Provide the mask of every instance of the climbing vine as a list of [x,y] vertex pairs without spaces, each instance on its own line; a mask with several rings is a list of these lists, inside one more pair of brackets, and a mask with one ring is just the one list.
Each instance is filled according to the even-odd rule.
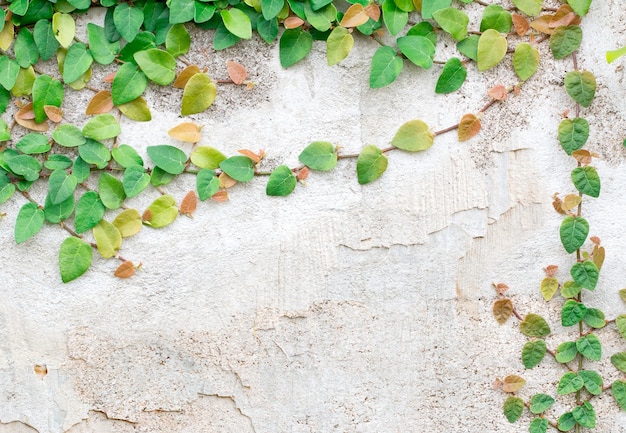
[[[0,112],[12,112],[13,121],[0,120],[0,204],[18,195],[27,200],[16,217],[14,240],[20,244],[28,241],[46,225],[58,225],[70,235],[61,245],[58,261],[64,283],[81,276],[92,264],[94,249],[104,258],[116,257],[123,262],[114,273],[121,278],[133,275],[137,265],[119,255],[123,238],[137,234],[144,227],[161,228],[171,223],[181,214],[192,215],[199,200],[227,201],[229,188],[260,176],[267,176],[266,193],[271,196],[288,196],[311,170],[331,171],[340,159],[355,159],[358,183],[366,184],[379,178],[386,170],[390,151],[418,152],[429,149],[437,136],[456,130],[459,141],[469,140],[480,131],[482,114],[515,93],[537,72],[541,60],[537,45],[548,41],[553,59],[564,59],[576,52],[582,40],[581,19],[587,14],[592,0],[574,0],[548,5],[542,0],[513,0],[503,5],[476,0],[355,0],[346,3],[329,0],[138,0],[130,3],[114,0],[13,0],[0,3]],[[269,44],[277,41],[280,63],[287,68],[307,57],[314,43],[325,44],[328,65],[338,64],[351,54],[355,36],[373,38],[379,45],[370,59],[369,86],[375,89],[393,84],[408,62],[426,70],[436,66],[438,77],[434,92],[443,95],[460,89],[468,77],[468,64],[474,61],[479,72],[511,63],[519,81],[506,85],[496,82],[488,93],[485,105],[473,113],[462,114],[458,123],[435,132],[419,118],[399,126],[386,148],[368,144],[357,154],[344,154],[338,145],[324,141],[312,142],[299,153],[300,167],[278,166],[267,172],[258,169],[265,152],[241,149],[238,155],[226,155],[214,147],[198,145],[202,136],[201,125],[185,121],[168,131],[173,139],[195,144],[189,155],[173,144],[150,145],[142,156],[131,145],[118,143],[120,131],[119,115],[138,122],[152,120],[151,110],[143,95],[152,86],[171,86],[180,91],[180,112],[182,117],[207,111],[227,85],[253,86],[243,64],[227,62],[228,79],[215,80],[200,66],[184,58],[192,46],[191,25],[212,32],[213,50],[223,50],[256,35]],[[81,127],[64,121],[64,99],[67,88],[93,93],[85,113],[88,118]],[[585,71],[566,77],[567,92],[583,92],[574,98],[584,106],[595,83],[591,74]],[[196,187],[179,202],[162,188],[180,175],[196,176]],[[141,212],[126,205],[126,201],[151,187],[158,189],[162,195]],[[76,16],[101,7],[103,22],[86,24],[86,41],[76,35]],[[115,71],[98,84],[90,83],[93,68],[115,65]],[[48,184],[44,203],[36,202],[28,191],[34,184]],[[454,43],[458,54],[446,59],[436,58],[440,45]],[[575,118],[570,128],[577,132],[584,122]],[[55,73],[47,66],[57,61]]]

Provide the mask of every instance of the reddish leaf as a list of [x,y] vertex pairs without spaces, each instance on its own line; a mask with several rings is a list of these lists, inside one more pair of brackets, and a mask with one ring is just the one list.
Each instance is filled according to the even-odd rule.
[[365,7],[365,11],[369,17],[373,19],[374,21],[378,21],[381,13],[380,8],[377,3],[371,3]]
[[58,123],[62,121],[63,117],[63,112],[59,107],[50,105],[45,105],[44,107],[44,111],[49,119],[53,122]]
[[573,152],[572,155],[579,163],[583,165],[587,165],[591,163],[592,161],[592,154],[588,151],[584,149],[580,149]]
[[108,83],[112,83],[115,77],[116,73],[117,72],[113,72],[103,77],[103,81]]
[[16,112],[14,117],[17,124],[31,130],[39,132],[43,132],[47,131],[49,126],[47,120],[39,124],[35,122],[34,117],[35,118],[32,101],[20,108],[18,112]]
[[256,164],[260,162],[265,154],[265,152],[261,149],[258,154],[251,151],[247,149],[241,149],[237,151],[249,158]]
[[290,29],[297,28],[303,25],[304,21],[298,17],[294,16],[287,17],[284,21],[283,25],[285,29]]
[[230,78],[235,84],[240,85],[243,83],[247,76],[247,72],[244,66],[236,62],[232,61],[227,61],[227,68],[228,74]]
[[479,119],[473,114],[464,114],[459,124],[458,131],[458,141],[466,141],[473,137],[480,131],[481,127],[481,123]]
[[134,264],[130,261],[126,261],[122,262],[118,267],[114,273],[114,276],[120,278],[128,278],[132,277],[135,273],[136,270]]
[[498,294],[502,294],[507,293],[505,292],[509,290],[509,286],[503,283],[497,283],[499,284],[494,284],[494,287],[496,291]]
[[593,236],[589,238],[590,241],[596,245],[600,245],[601,241],[598,236]]
[[558,266],[556,265],[550,265],[545,268],[545,270],[546,276],[550,278],[554,276],[558,270]]
[[30,102],[21,107],[17,113],[15,114],[15,118],[18,119],[18,118],[24,120],[30,120],[35,118],[35,116],[33,108],[33,104],[34,103]]
[[576,15],[573,10],[569,5],[565,4],[560,6],[556,13],[552,15],[549,24],[553,29],[559,26],[574,25],[579,25],[581,22],[581,17]]
[[43,380],[46,375],[48,374],[48,370],[46,364],[42,365],[36,364],[38,365],[34,365],[34,371],[37,376],[40,380]]
[[211,197],[211,199],[217,202],[224,202],[228,200],[228,192],[225,190],[220,190]]
[[305,166],[301,169],[298,172],[296,176],[297,180],[299,181],[303,181],[308,177],[309,173],[309,168]]
[[526,34],[530,27],[530,23],[528,21],[524,16],[517,14],[513,13],[512,15],[512,19],[515,30],[518,35],[518,36],[522,36]]
[[102,114],[108,112],[113,109],[114,105],[112,99],[111,92],[107,90],[104,90],[97,93],[91,100],[88,105],[86,109],[85,114],[90,115]]
[[552,204],[554,208],[557,212],[561,214],[565,215],[568,213],[563,209],[562,204],[563,204],[557,193],[557,194],[554,194]]
[[146,209],[142,215],[142,221],[150,221],[152,218],[152,213],[150,209]]
[[196,209],[197,205],[197,198],[195,192],[189,191],[185,196],[182,201],[180,207],[180,213],[184,215],[192,216]]
[[488,90],[488,95],[492,98],[496,100],[501,101],[502,101],[506,100],[508,93],[506,89],[503,85],[497,85]]

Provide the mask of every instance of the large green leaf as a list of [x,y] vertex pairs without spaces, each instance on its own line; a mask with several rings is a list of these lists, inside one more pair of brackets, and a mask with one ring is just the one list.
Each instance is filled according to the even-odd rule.
[[54,170],[50,175],[48,181],[49,193],[49,197],[52,204],[57,205],[65,201],[74,194],[74,192],[77,186],[77,180],[73,175],[69,175],[63,170]]
[[526,369],[530,369],[534,367],[539,364],[544,357],[547,350],[545,341],[540,339],[541,340],[531,341],[527,342],[523,347],[522,352],[522,363]]
[[126,197],[122,182],[112,175],[106,172],[102,172],[99,177],[98,186],[99,194],[102,202],[106,208],[114,210],[122,206],[123,202]]
[[589,124],[587,120],[583,118],[574,118],[572,119],[563,119],[559,125],[558,132],[558,138],[561,145],[567,154],[570,155],[575,151],[581,149],[585,144],[589,136]]
[[43,107],[50,106],[60,107],[64,98],[64,90],[61,82],[47,75],[43,74],[37,77],[34,83],[32,91],[33,103],[33,109],[35,116],[35,121],[39,123],[43,122],[47,117]]
[[18,155],[9,159],[7,163],[9,170],[16,175],[21,176],[28,181],[34,181],[39,178],[39,174],[42,168],[40,162],[36,158],[26,155]]
[[261,8],[264,20],[270,20],[278,15],[278,14],[283,8],[286,0],[261,0]]
[[548,419],[540,417],[535,417],[530,424],[529,429],[529,433],[546,433],[549,425],[549,423]]
[[575,342],[562,342],[557,348],[555,357],[558,362],[562,363],[566,363],[571,361],[577,356],[578,352]]
[[57,224],[66,219],[69,218],[74,210],[75,203],[74,196],[70,196],[67,200],[56,205],[51,202],[49,195],[47,195],[44,206],[44,214],[46,221],[47,221],[53,224]]
[[123,144],[111,150],[113,159],[121,166],[125,168],[136,165],[142,167],[144,163],[142,158],[138,154],[136,150],[132,147],[126,144]]
[[16,144],[16,148],[22,152],[26,154],[38,154],[47,152],[51,149],[51,145],[48,139],[45,135],[38,133],[28,133],[21,138]]
[[539,393],[532,396],[530,400],[530,408],[531,413],[536,414],[540,414],[544,412],[552,406],[555,402],[554,398],[546,394]]
[[176,76],[175,72],[176,64],[176,60],[169,52],[155,48],[141,51],[134,53],[134,59],[146,76],[152,81],[157,84],[164,86],[168,85],[173,82]]
[[14,231],[15,243],[20,244],[26,241],[36,234],[43,226],[45,219],[43,210],[37,204],[28,202],[19,211],[16,221]]
[[312,46],[312,37],[310,33],[299,27],[297,28],[285,30],[280,39],[279,44],[279,56],[281,65],[285,68],[292,66],[306,57],[311,50]]
[[291,169],[285,165],[280,165],[273,170],[269,178],[266,188],[266,194],[269,196],[287,196],[295,189],[297,182],[296,177]]
[[16,61],[17,61],[21,68],[26,68],[38,62],[39,54],[33,35],[30,30],[26,28],[22,28],[15,39],[13,48]]
[[536,71],[538,67],[540,58],[539,51],[528,43],[523,42],[517,45],[514,52],[513,59],[513,63],[514,69],[520,80],[525,81],[529,79]]
[[429,129],[427,124],[420,120],[412,120],[405,123],[399,128],[391,142],[393,146],[403,150],[413,152],[426,150],[432,146],[434,139],[434,135]]
[[45,61],[50,59],[56,52],[60,45],[53,32],[51,22],[46,19],[40,19],[35,25],[33,32],[34,40],[38,50],[41,59]]
[[83,233],[91,229],[101,220],[105,213],[106,209],[99,197],[97,192],[93,191],[88,191],[81,196],[76,205],[75,214],[75,229],[78,234]]
[[557,393],[560,395],[570,394],[571,393],[576,392],[583,388],[584,384],[584,380],[575,373],[570,371],[564,374],[559,381],[557,388]]
[[561,59],[575,52],[580,46],[582,39],[582,29],[576,25],[572,25],[568,26],[561,26],[556,28],[550,37],[550,47],[555,59]]
[[229,32],[242,39],[251,39],[252,29],[250,18],[241,10],[234,8],[229,9],[222,9],[220,12],[224,25]]
[[207,168],[203,168],[197,173],[196,182],[196,187],[200,200],[204,201],[213,196],[219,189],[219,180],[214,171]]
[[182,101],[181,114],[185,116],[202,112],[209,108],[213,103],[216,97],[217,89],[215,85],[206,73],[197,73],[192,76],[187,83],[184,88]]
[[441,9],[433,13],[433,16],[435,20],[443,30],[450,34],[455,40],[460,41],[466,38],[468,30],[469,18],[467,14],[461,10],[450,7],[449,8]]
[[595,371],[591,370],[582,370],[577,373],[583,379],[585,388],[590,394],[594,395],[598,395],[602,393],[603,381],[602,377]]
[[593,407],[588,401],[584,401],[582,405],[577,406],[572,410],[572,414],[577,423],[586,428],[595,428],[596,424],[596,415],[595,411]]
[[90,52],[96,62],[103,65],[107,65],[113,62],[120,49],[120,41],[109,42],[106,37],[106,33],[104,28],[89,22],[87,25],[87,30]]
[[591,261],[587,260],[583,262],[578,262],[573,265],[570,271],[570,275],[571,275],[575,283],[591,291],[595,290],[599,276],[599,271],[596,265]]
[[587,358],[594,361],[599,361],[602,356],[602,349],[600,340],[594,334],[590,334],[579,338],[576,342],[576,346],[579,352],[580,353]]
[[505,400],[503,407],[504,414],[507,419],[510,423],[514,423],[518,420],[522,413],[524,408],[524,404],[523,400],[518,397],[510,396]]
[[568,94],[578,103],[584,107],[588,107],[591,103],[595,95],[596,87],[596,80],[594,75],[588,71],[569,71],[565,77],[565,87]]
[[371,88],[380,88],[388,85],[396,80],[402,70],[403,64],[402,58],[397,55],[396,51],[392,47],[386,46],[382,46],[377,49],[372,59],[369,82]]
[[150,183],[150,176],[142,166],[133,165],[127,168],[124,172],[123,179],[122,181],[125,194],[129,198],[136,196],[142,192]]
[[316,141],[307,146],[299,155],[299,160],[308,167],[315,170],[326,171],[333,169],[336,165],[337,161],[337,156],[335,146],[329,142]]
[[61,245],[59,253],[59,264],[62,281],[66,283],[75,279],[82,275],[91,266],[92,258],[92,250],[89,244],[75,237],[68,237]]
[[93,58],[90,53],[85,44],[77,42],[70,46],[65,57],[63,68],[63,81],[67,84],[72,83],[80,79],[90,68],[93,62]]
[[452,57],[446,62],[437,82],[435,90],[436,94],[443,94],[450,93],[459,89],[465,81],[467,75],[467,71],[461,60],[455,57]]
[[93,117],[83,126],[82,132],[85,137],[95,140],[102,140],[117,137],[121,132],[121,128],[116,118],[111,113],[105,113]]
[[367,145],[362,150],[357,159],[357,177],[359,184],[367,184],[379,178],[386,170],[388,163],[388,159],[379,148],[373,145]]
[[75,147],[80,146],[86,143],[86,139],[83,135],[80,129],[73,125],[69,124],[64,124],[58,126],[53,133],[52,137],[56,143],[64,147]]
[[595,168],[590,166],[585,166],[583,167],[577,167],[572,171],[571,176],[572,181],[577,190],[584,194],[594,197],[599,197],[601,186],[600,178]]
[[568,216],[564,218],[560,227],[560,239],[566,251],[571,254],[581,247],[584,243],[589,233],[589,225],[586,219],[579,217]]
[[435,47],[431,41],[427,37],[415,35],[407,35],[409,36],[404,36],[397,39],[397,43],[398,47],[404,56],[405,56],[413,63],[425,69],[430,68],[433,64],[433,59],[435,52]]
[[393,0],[384,0],[381,7],[384,22],[388,29],[390,34],[395,36],[403,30],[406,25],[408,21],[408,13],[398,8]]
[[250,158],[241,155],[237,155],[228,158],[219,163],[219,167],[230,177],[240,182],[246,182],[251,180],[254,176],[254,163]]
[[137,65],[131,62],[127,62],[120,66],[117,71],[112,84],[111,91],[113,102],[116,105],[120,105],[131,101],[142,95],[146,88],[148,83],[148,79],[142,71],[140,71]]
[[105,169],[111,158],[111,153],[107,147],[99,141],[91,139],[88,139],[84,145],[78,147],[79,155],[83,161],[89,164],[94,164],[99,169]]
[[572,326],[579,323],[583,318],[586,312],[587,308],[583,303],[575,301],[570,299],[565,302],[562,307],[561,314],[561,322],[563,326]]
[[184,171],[187,158],[184,152],[176,147],[169,145],[159,145],[155,146],[151,146],[147,147],[147,152],[152,161],[160,168],[166,172],[175,175],[180,174]]
[[477,63],[479,71],[484,71],[497,65],[504,57],[507,51],[508,46],[506,38],[497,31],[493,29],[488,29],[480,36],[477,55],[478,59]]
[[529,313],[520,324],[520,331],[525,335],[531,337],[535,337],[542,338],[548,336],[551,332],[548,324],[544,318],[538,315],[533,313]]
[[501,33],[507,33],[511,31],[512,23],[512,17],[510,12],[505,10],[501,5],[495,4],[491,4],[484,9],[480,25],[480,31],[483,32],[488,29],[493,29]]
[[127,42],[132,42],[137,35],[144,19],[144,14],[138,7],[132,6],[127,3],[121,3],[115,7],[113,14],[113,21],[116,29]]
[[196,8],[194,0],[171,0],[168,4],[169,8],[169,21],[171,24],[175,24],[188,22],[193,20],[195,15],[195,8]]
[[20,67],[18,63],[14,60],[5,55],[0,56],[0,84],[7,90],[11,90],[14,86],[18,77],[20,71]]
[[180,55],[186,54],[189,50],[191,42],[191,38],[188,32],[183,24],[174,24],[167,33],[165,43],[166,49],[172,56],[177,57]]

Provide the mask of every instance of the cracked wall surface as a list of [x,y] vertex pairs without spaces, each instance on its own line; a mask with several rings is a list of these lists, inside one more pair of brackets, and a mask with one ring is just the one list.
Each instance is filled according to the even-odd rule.
[[[144,266],[131,280],[115,279],[116,262],[95,258],[91,271],[67,285],[60,282],[56,253],[66,234],[51,226],[20,246],[13,242],[14,219],[25,201],[17,198],[0,206],[0,258],[3,268],[0,290],[0,433],[321,432],[516,432],[528,430],[528,420],[511,426],[500,412],[504,394],[493,389],[494,378],[523,373],[529,392],[550,392],[545,384],[561,372],[549,365],[525,372],[518,356],[525,341],[512,323],[500,326],[492,319],[493,282],[506,282],[521,312],[545,308],[538,289],[547,264],[560,265],[559,278],[564,279],[571,261],[557,238],[561,217],[552,210],[552,194],[570,192],[572,161],[561,151],[555,134],[563,112],[574,106],[562,87],[563,75],[573,67],[570,59],[542,62],[538,73],[523,86],[521,94],[491,108],[482,120],[483,131],[468,142],[458,143],[455,134],[440,135],[426,153],[390,152],[388,170],[377,182],[363,186],[357,184],[354,160],[343,160],[329,173],[312,172],[306,182],[287,198],[267,198],[263,178],[233,187],[228,203],[202,202],[193,219],[182,217],[161,231],[146,229],[123,243],[121,255]],[[297,165],[300,151],[313,140],[330,140],[346,153],[356,153],[367,144],[387,146],[400,124],[421,118],[435,131],[449,126],[485,105],[488,87],[517,82],[508,63],[481,74],[469,63],[469,78],[461,90],[449,95],[434,95],[437,73],[409,66],[394,84],[382,89],[368,89],[369,62],[378,43],[361,37],[349,57],[337,66],[327,67],[323,45],[316,43],[308,59],[287,70],[280,69],[277,44],[269,46],[256,39],[219,53],[211,50],[211,32],[194,31],[189,61],[205,66],[214,79],[226,77],[226,62],[233,59],[246,67],[255,88],[220,86],[215,104],[206,112],[189,118],[204,125],[201,145],[213,146],[232,156],[241,147],[268,152],[261,169]],[[581,113],[592,125],[588,148],[601,156],[597,165],[603,184],[600,198],[586,198],[583,212],[608,251],[599,286],[587,299],[612,318],[626,309],[616,292],[625,286],[626,254],[621,223],[624,214],[626,105],[623,61],[607,66],[603,53],[626,41],[626,12],[620,0],[595,1],[583,24],[584,38],[578,57],[578,66],[593,71],[599,84],[595,102]],[[193,146],[171,139],[166,131],[180,123],[178,90],[151,87],[146,95],[154,117],[150,123],[123,120],[120,142],[134,145],[143,156],[148,145],[175,144],[188,154]],[[626,432],[626,419],[608,395],[595,400],[599,432]],[[89,96],[74,92],[67,94],[66,121],[82,125]],[[194,187],[194,179],[183,178],[163,188],[179,200]],[[626,349],[615,333],[602,331],[608,354]],[[141,210],[160,194],[153,190],[128,201]],[[617,378],[606,355],[601,367],[606,384]],[[94,87],[113,69],[94,69]],[[100,21],[101,13],[83,16],[80,31],[89,20]],[[550,57],[547,42],[538,46],[544,60]],[[556,306],[545,313],[557,321]],[[35,189],[33,196],[40,200],[46,192]],[[559,344],[557,336],[548,338],[548,345]]]

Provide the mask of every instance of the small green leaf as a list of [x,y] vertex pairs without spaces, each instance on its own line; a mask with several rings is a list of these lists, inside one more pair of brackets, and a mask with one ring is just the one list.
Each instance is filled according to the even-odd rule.
[[274,18],[266,20],[259,16],[257,23],[257,31],[259,35],[266,43],[270,44],[275,40],[278,35],[278,19]]
[[96,243],[98,251],[103,258],[110,258],[114,256],[121,246],[122,238],[121,234],[117,228],[106,220],[102,219],[96,225],[93,229],[93,233]]
[[159,145],[155,146],[151,146],[147,147],[147,152],[152,161],[160,168],[166,172],[175,175],[181,174],[184,171],[187,158],[184,152],[176,147],[169,145]]
[[89,177],[91,169],[90,165],[87,163],[79,156],[74,160],[71,173],[76,177],[78,183],[81,183],[87,180]]
[[438,94],[443,94],[450,93],[459,89],[466,79],[467,71],[461,60],[455,57],[451,57],[445,64],[436,84],[435,92]]
[[15,58],[21,68],[26,68],[36,63],[39,58],[39,53],[36,46],[33,35],[27,28],[21,28],[15,40],[13,47]]
[[594,75],[588,71],[569,71],[565,77],[565,87],[568,94],[578,103],[584,107],[589,107],[595,95],[596,87],[596,80]]
[[611,356],[611,363],[619,370],[623,372],[626,372],[626,352],[618,352]]
[[35,25],[33,31],[34,39],[41,59],[45,61],[49,60],[56,52],[60,45],[54,34],[51,22],[46,19],[40,19]]
[[91,229],[101,220],[105,213],[106,208],[95,191],[88,191],[81,196],[76,205],[75,216],[75,229],[78,234],[83,233]]
[[124,200],[126,197],[122,182],[111,174],[105,172],[101,172],[98,183],[98,189],[101,200],[105,207],[114,210],[122,206]]
[[477,54],[479,38],[479,35],[473,34],[462,40],[458,42],[456,46],[459,52],[472,60],[477,61]]
[[510,396],[505,400],[503,408],[504,414],[507,419],[510,423],[514,423],[518,420],[522,413],[524,408],[524,404],[523,400],[517,397]]
[[86,143],[86,139],[83,135],[80,129],[73,125],[69,124],[62,124],[64,125],[59,125],[53,133],[52,136],[55,142],[64,147],[76,147],[82,145]]
[[40,231],[45,221],[44,212],[37,204],[28,202],[22,207],[18,214],[15,225],[14,235],[16,244],[20,244],[26,241]]
[[388,159],[379,148],[373,145],[367,145],[362,150],[357,160],[357,176],[359,184],[367,184],[379,178],[386,170],[388,163]]
[[545,355],[547,350],[545,340],[528,341],[523,347],[522,352],[522,362],[525,368],[529,369],[533,368],[541,362]]
[[282,67],[287,68],[295,64],[305,58],[311,50],[312,46],[312,37],[310,33],[299,27],[297,28],[285,30],[280,39],[279,44],[279,56]]
[[442,29],[451,35],[455,40],[460,41],[466,38],[468,30],[469,18],[467,14],[461,10],[451,7],[440,9],[433,13],[433,17]]
[[72,83],[80,79],[90,68],[93,62],[93,58],[90,53],[85,44],[77,42],[70,46],[65,57],[62,76],[63,76],[63,81],[67,84]]
[[611,50],[606,52],[606,60],[609,64],[621,57],[625,55],[626,55],[626,46],[620,48],[615,50]]
[[381,7],[384,22],[388,29],[390,34],[394,36],[401,32],[407,24],[408,20],[408,13],[398,8],[393,0],[383,0]]
[[213,170],[218,168],[221,162],[226,159],[226,156],[216,149],[212,147],[206,146],[199,146],[191,153],[190,158],[191,162],[195,165],[200,168],[204,168]]
[[215,99],[217,91],[215,84],[211,80],[205,73],[197,73],[192,76],[185,86],[183,93],[181,113],[184,116],[195,114],[202,112],[209,108],[213,103]]
[[529,428],[529,432],[532,433],[546,433],[549,423],[547,419],[541,417],[537,417],[533,419],[533,420],[530,424]]
[[99,169],[104,169],[108,164],[111,158],[111,154],[107,147],[99,141],[91,139],[88,139],[84,145],[78,147],[79,154],[83,161],[89,164],[94,164]]
[[501,33],[507,33],[511,31],[512,25],[512,17],[510,12],[505,10],[501,5],[491,4],[484,9],[480,25],[480,31],[483,32],[488,29],[493,29]]
[[575,263],[571,268],[570,273],[575,283],[591,291],[595,290],[599,276],[599,271],[596,265],[591,261],[587,260],[587,261]]
[[28,133],[21,138],[16,144],[16,148],[22,152],[26,154],[38,154],[47,152],[51,149],[51,145],[48,139],[45,135],[38,133]]
[[105,113],[93,117],[86,123],[82,130],[82,134],[86,137],[95,140],[102,140],[116,137],[122,132],[119,124],[113,115],[109,113]]
[[586,400],[581,406],[577,406],[572,410],[572,414],[577,423],[586,428],[594,428],[596,424],[596,414],[594,409],[592,405]]
[[576,189],[582,193],[592,197],[599,197],[601,186],[600,178],[595,168],[590,166],[585,166],[583,167],[576,167],[571,173],[571,178]]
[[556,28],[550,37],[550,47],[555,59],[561,59],[575,52],[580,46],[582,39],[582,29],[576,25],[572,25],[568,26],[561,26]]
[[493,29],[488,29],[480,36],[477,55],[478,59],[477,63],[479,71],[484,71],[497,65],[505,56],[508,46],[506,38],[497,31]]
[[314,11],[310,2],[304,2],[304,9],[306,20],[314,29],[320,32],[326,32],[330,30],[332,24],[331,23],[337,19],[337,9],[332,3],[328,4],[321,8]]
[[61,245],[59,253],[59,264],[62,281],[66,283],[75,279],[82,275],[91,266],[92,258],[92,250],[89,244],[75,237],[66,238]]
[[560,229],[560,239],[566,251],[571,254],[581,247],[584,243],[589,233],[589,225],[587,221],[581,217],[574,218],[573,216],[567,216],[562,222]]
[[406,56],[412,63],[425,69],[427,69],[431,67],[433,63],[433,59],[435,52],[435,47],[429,39],[423,36],[410,35],[408,36],[404,36],[397,39],[397,43],[398,47],[404,56]]
[[590,394],[594,395],[598,395],[602,393],[603,381],[602,377],[596,372],[592,370],[582,370],[577,373],[583,379],[585,388]]
[[34,181],[39,178],[39,174],[41,170],[41,165],[38,160],[33,157],[26,155],[18,155],[9,159],[7,163],[8,167],[12,173],[16,175],[21,176],[28,181]]
[[11,90],[14,86],[18,77],[20,71],[20,67],[18,63],[14,60],[5,55],[0,56],[0,84],[7,90]]
[[590,334],[579,338],[576,342],[576,346],[578,351],[584,356],[589,359],[595,361],[600,361],[602,354],[601,342],[594,334]]
[[175,175],[169,173],[163,170],[160,167],[156,166],[152,169],[150,181],[153,186],[158,186],[165,185],[169,183],[174,179]]
[[527,15],[532,16],[536,16],[541,12],[543,4],[543,0],[513,0],[513,5],[521,11]]
[[420,120],[412,120],[405,123],[399,128],[391,142],[394,147],[407,151],[413,152],[426,150],[432,146],[434,139],[434,134],[429,129],[427,124]]
[[327,56],[327,62],[329,66],[335,65],[345,59],[351,51],[354,44],[354,39],[350,32],[345,27],[337,26],[331,32],[326,42],[327,44],[326,52]]
[[612,385],[612,393],[616,401],[622,410],[626,412],[626,381],[620,380],[615,380]]
[[588,308],[583,319],[588,326],[598,329],[603,328],[606,324],[605,315],[601,310],[594,308]]
[[269,196],[287,196],[295,189],[297,182],[296,176],[288,166],[284,165],[280,165],[273,170],[269,178],[266,188],[266,194]]
[[520,331],[525,335],[532,337],[537,337],[542,338],[548,336],[551,332],[548,324],[543,317],[532,313],[528,313],[525,318],[520,324]]
[[191,21],[194,19],[195,11],[195,4],[194,0],[172,0],[168,2],[169,10],[169,23],[174,24],[183,23]]
[[215,176],[215,172],[212,170],[207,168],[203,168],[197,173],[196,182],[196,187],[200,200],[204,201],[213,196],[219,189],[219,179]]
[[50,175],[48,183],[50,200],[52,204],[57,205],[66,200],[73,195],[77,185],[76,179],[73,175],[69,175],[63,170],[54,170]]
[[308,167],[314,170],[327,171],[332,169],[336,166],[337,160],[337,156],[335,148],[332,143],[328,142],[316,141],[307,146],[299,155],[299,160]]
[[402,58],[398,56],[395,50],[391,47],[387,46],[383,46],[378,48],[372,59],[369,81],[370,85],[370,88],[380,88],[388,85],[396,80],[402,70],[403,65]]
[[218,165],[228,176],[240,182],[249,182],[254,176],[254,163],[249,157],[238,155],[227,158]]
[[542,280],[540,287],[540,290],[545,301],[549,301],[554,295],[558,289],[559,285],[558,280],[552,277],[547,277]]
[[572,326],[580,322],[583,318],[586,312],[587,308],[583,303],[575,301],[570,299],[565,302],[562,308],[561,313],[561,322],[563,326]]
[[107,65],[113,62],[120,50],[120,41],[109,42],[106,37],[106,33],[104,28],[89,22],[87,25],[87,31],[90,51],[93,58],[96,62],[103,65]]
[[555,357],[558,362],[562,363],[566,363],[571,361],[577,356],[578,352],[575,342],[565,342],[560,344],[557,348]]
[[44,214],[46,221],[47,221],[53,224],[57,224],[62,221],[70,217],[70,216],[74,210],[75,201],[74,196],[70,196],[67,200],[57,205],[52,204],[48,195],[46,198],[44,206]]
[[39,123],[43,122],[47,117],[43,107],[48,106],[53,106],[60,107],[64,98],[64,90],[61,82],[47,75],[43,74],[38,76],[34,82],[32,91],[33,103],[33,110],[35,114],[35,121]]
[[536,394],[531,397],[530,402],[530,409],[531,413],[536,414],[540,414],[544,412],[552,406],[555,402],[554,398],[546,394],[540,394]]
[[539,51],[528,43],[523,42],[517,45],[514,52],[513,59],[513,64],[515,72],[522,81],[528,80],[536,71],[538,67],[540,58]]
[[159,228],[164,227],[172,223],[178,215],[178,209],[174,198],[170,195],[163,195],[155,200],[147,209],[144,215],[148,214],[149,218],[144,218],[144,224],[148,225],[154,228]]
[[142,166],[133,165],[125,169],[122,182],[125,194],[129,198],[136,196],[144,190],[150,183],[150,176]]
[[226,28],[229,32],[242,39],[251,39],[252,29],[250,18],[242,11],[235,8],[224,9],[219,12]]
[[559,125],[558,132],[558,138],[561,145],[567,154],[570,155],[575,151],[581,149],[585,144],[589,136],[589,124],[587,120],[583,118],[575,118],[573,119],[563,119]]
[[623,315],[618,315],[616,318],[616,324],[618,331],[623,338],[626,339],[626,315],[622,314]]
[[120,105],[131,101],[142,95],[148,85],[148,80],[144,73],[138,69],[136,64],[128,62],[119,67],[112,84],[111,91],[113,102],[116,105]]
[[45,162],[44,163],[44,167],[52,171],[57,170],[64,170],[70,168],[72,165],[72,161],[69,157],[64,154],[49,154]]
[[571,412],[567,412],[565,413],[559,417],[558,424],[558,429],[561,431],[568,431],[574,428],[576,424],[576,421],[573,416]]
[[176,61],[172,55],[169,52],[155,48],[149,49],[137,52],[133,56],[136,62],[148,79],[159,85],[166,86],[173,82],[176,76],[175,71],[176,65]]
[[125,168],[135,165],[142,167],[144,163],[142,158],[138,154],[134,148],[128,145],[123,144],[115,148],[112,149],[112,156],[115,161],[120,165]]
[[121,3],[115,7],[113,14],[113,21],[116,29],[127,42],[132,42],[138,34],[144,19],[144,14],[139,8],[132,6],[127,3]]
[[429,19],[433,18],[433,14],[438,10],[450,7],[452,0],[422,0],[422,8],[421,13],[423,19]]
[[276,17],[283,8],[286,0],[261,0],[261,8],[264,20],[270,20]]
[[136,209],[127,209],[118,214],[112,223],[119,231],[122,237],[124,238],[132,236],[138,233],[142,229],[143,225],[141,217],[139,213]]
[[183,24],[174,24],[167,33],[166,38],[165,47],[166,45],[166,51],[175,57],[185,54],[189,51],[191,40],[190,36],[188,32]]
[[574,372],[566,372],[561,378],[557,386],[557,392],[559,395],[563,395],[571,393],[576,392],[583,388],[584,384],[584,380],[580,377]]

